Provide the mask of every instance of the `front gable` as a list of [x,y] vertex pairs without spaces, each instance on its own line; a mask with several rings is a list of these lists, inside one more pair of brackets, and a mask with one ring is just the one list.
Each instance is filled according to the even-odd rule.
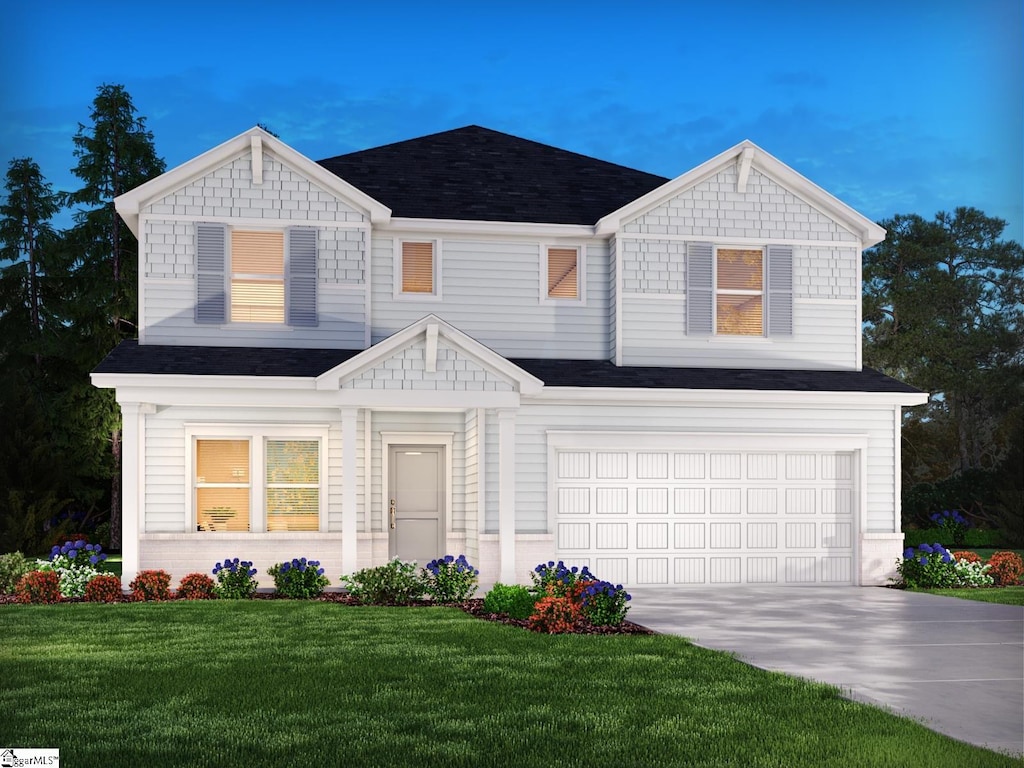
[[451,404],[456,404],[460,393],[474,392],[485,393],[534,394],[540,391],[543,382],[434,315],[429,315],[392,336],[317,377],[316,386],[318,390],[352,390],[353,394],[365,397],[367,389],[390,393],[446,393],[454,396]]

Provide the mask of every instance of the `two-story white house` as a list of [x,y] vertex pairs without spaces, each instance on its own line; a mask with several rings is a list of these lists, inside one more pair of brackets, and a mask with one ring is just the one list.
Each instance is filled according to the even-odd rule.
[[320,559],[331,578],[396,557],[424,562],[438,555],[466,553],[484,582],[523,582],[537,563],[554,559],[589,566],[601,578],[629,585],[758,584],[883,584],[900,554],[900,407],[924,403],[926,395],[861,365],[861,251],[883,240],[885,231],[747,140],[672,180],[474,126],[314,162],[256,127],[116,199],[117,211],[139,239],[139,339],[120,344],[92,374],[95,386],[114,388],[123,414],[123,577],[126,584],[140,569],[163,568],[176,580],[226,557],[252,559],[263,577],[270,564],[299,556]]

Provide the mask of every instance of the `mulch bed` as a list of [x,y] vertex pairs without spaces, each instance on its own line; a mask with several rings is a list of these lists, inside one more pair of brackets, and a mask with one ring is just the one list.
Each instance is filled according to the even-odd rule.
[[[483,598],[475,598],[450,606],[456,607],[479,619],[527,629],[527,621],[515,619],[503,614],[495,614],[485,610]],[[655,633],[645,627],[625,620],[621,625],[596,627],[588,624],[581,625],[571,634],[614,635],[624,634],[635,635],[647,635]],[[321,602],[328,602],[359,607],[359,602],[346,593],[338,592],[326,592],[314,600]],[[266,592],[257,592],[253,599],[264,600],[283,600],[288,599],[276,593]],[[426,607],[434,607],[433,603],[426,600],[402,605],[409,608]],[[0,594],[0,605],[17,603],[14,595]],[[67,603],[81,603],[85,601],[81,598],[69,598],[61,601]],[[133,602],[129,595],[124,595],[118,602]]]

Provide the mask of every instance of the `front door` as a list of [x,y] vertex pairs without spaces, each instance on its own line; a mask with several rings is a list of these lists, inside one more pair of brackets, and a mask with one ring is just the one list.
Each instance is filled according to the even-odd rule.
[[389,549],[390,557],[406,561],[414,561],[422,566],[444,554],[444,507],[445,503],[444,474],[444,446],[390,445],[389,450],[389,486],[388,501]]

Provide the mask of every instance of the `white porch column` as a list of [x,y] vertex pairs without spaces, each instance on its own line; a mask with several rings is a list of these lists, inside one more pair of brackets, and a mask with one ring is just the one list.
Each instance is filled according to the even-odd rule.
[[515,410],[502,409],[497,412],[499,435],[498,445],[499,457],[499,522],[498,526],[500,561],[500,580],[507,584],[517,583],[515,569],[515,552],[516,456],[516,433]]
[[130,582],[137,576],[140,565],[140,549],[139,536],[143,529],[142,517],[144,510],[145,426],[146,416],[155,412],[155,405],[136,402],[121,402],[122,428],[121,443],[121,516],[122,588],[127,589]]
[[341,408],[342,457],[342,572],[349,575],[358,569],[358,529],[357,487],[358,483],[357,470],[357,425],[358,409],[353,407]]

